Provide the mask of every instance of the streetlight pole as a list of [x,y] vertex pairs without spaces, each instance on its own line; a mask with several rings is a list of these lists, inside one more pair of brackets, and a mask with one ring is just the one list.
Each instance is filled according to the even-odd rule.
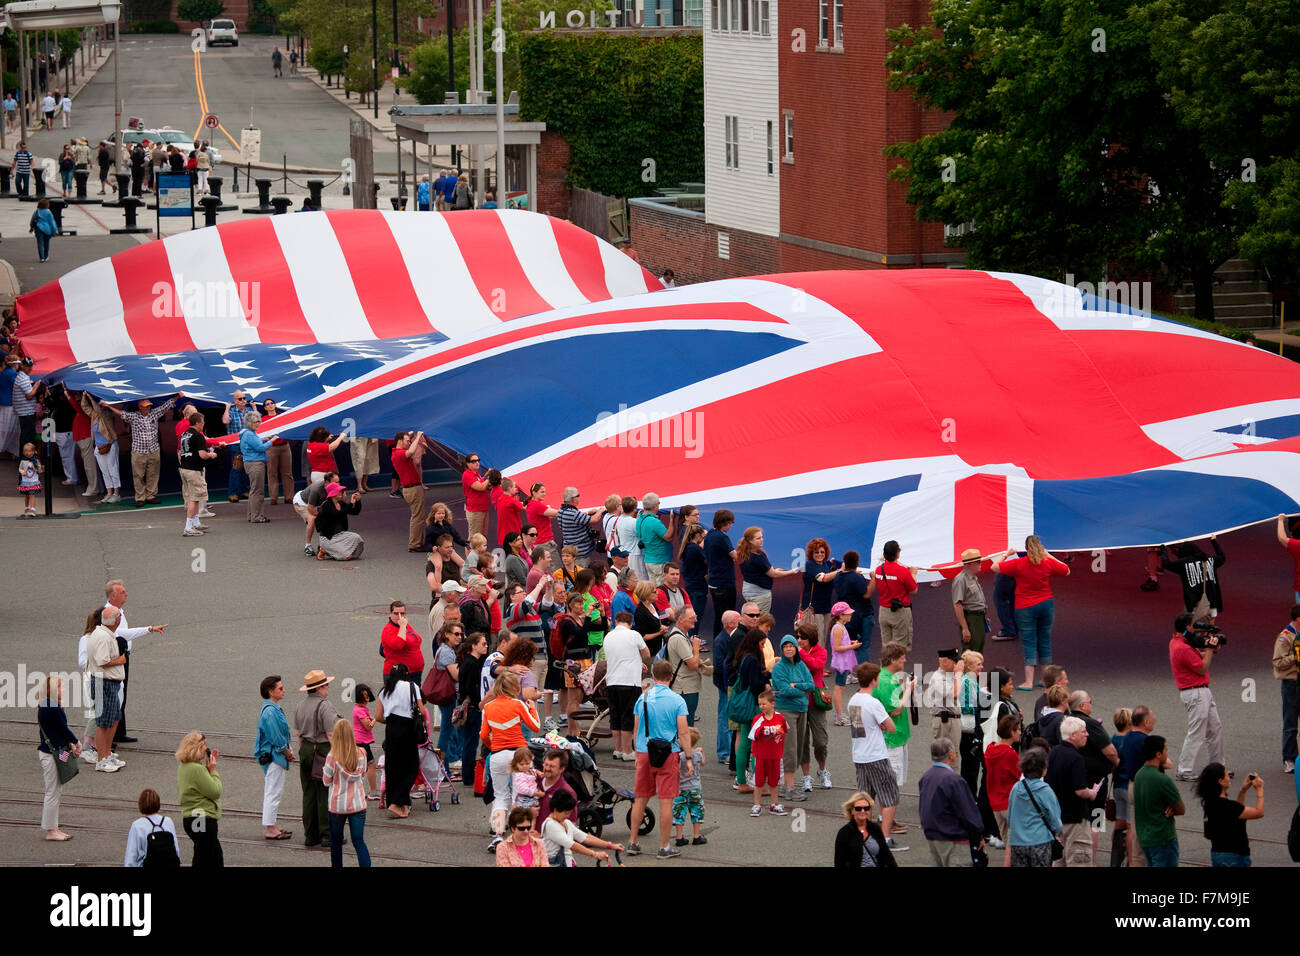
[[454,31],[455,21],[454,12],[455,0],[444,0],[446,7],[446,26],[448,53],[448,78],[447,91],[453,91],[457,89],[455,78],[454,53]]
[[377,0],[371,0],[372,10],[372,85],[373,117],[378,120],[378,99],[377,58]]
[[113,173],[115,183],[119,170],[119,166],[122,150],[124,146],[121,119],[121,108],[119,66],[120,54],[119,36],[120,30],[120,13],[119,19],[113,23],[114,37],[113,62],[114,84],[114,134],[115,141]]
[[493,40],[493,47],[495,54],[496,141],[496,204],[498,209],[506,209],[505,188],[505,143],[504,120],[503,79],[503,58],[505,39],[502,23],[502,0],[494,0],[495,16],[495,30]]

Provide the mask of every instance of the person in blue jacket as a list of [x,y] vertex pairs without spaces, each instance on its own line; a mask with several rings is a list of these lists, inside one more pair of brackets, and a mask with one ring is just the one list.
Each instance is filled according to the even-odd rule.
[[262,822],[266,830],[265,838],[269,840],[284,840],[292,837],[292,832],[280,828],[277,821],[278,809],[284,787],[289,764],[294,758],[288,721],[279,703],[286,694],[280,675],[272,675],[261,680],[260,691],[263,701],[258,720],[254,754],[264,774]]
[[59,230],[47,199],[41,199],[29,222],[29,231],[35,234],[40,262],[44,263],[48,260],[50,248],[50,238],[57,234]]
[[243,427],[239,433],[240,453],[243,457],[244,471],[250,484],[247,520],[253,523],[265,523],[270,520],[263,514],[266,480],[267,460],[267,451],[279,436],[272,436],[264,441],[255,432],[262,420],[261,414],[250,410],[243,416]]
[[781,641],[780,654],[771,671],[771,685],[775,695],[776,708],[784,716],[789,727],[786,738],[783,758],[786,795],[785,800],[807,801],[807,793],[794,785],[794,766],[809,764],[809,743],[810,729],[808,723],[809,694],[817,688],[812,675],[798,654],[798,644],[794,636],[786,635]]
[[427,175],[418,183],[416,192],[417,208],[418,211],[431,211],[431,184]]

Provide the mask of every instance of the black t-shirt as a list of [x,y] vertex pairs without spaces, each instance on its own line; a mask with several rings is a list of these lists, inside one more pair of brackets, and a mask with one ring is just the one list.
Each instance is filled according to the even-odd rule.
[[1076,795],[1075,791],[1090,787],[1084,760],[1079,750],[1069,743],[1061,743],[1053,747],[1050,754],[1047,772],[1044,779],[1056,794],[1061,812],[1062,824],[1082,823],[1086,820],[1089,803]]
[[200,451],[207,449],[208,444],[204,435],[195,428],[190,428],[182,434],[179,445],[179,467],[183,469],[201,471],[204,467],[204,459],[199,455]]
[[574,622],[572,618],[566,614],[559,622],[560,633],[564,643],[566,657],[570,659],[590,658],[593,653],[590,649],[588,634],[584,626]]
[[1111,772],[1112,764],[1101,752],[1112,743],[1102,724],[1093,717],[1077,712],[1071,712],[1069,716],[1074,716],[1084,721],[1088,735],[1088,741],[1082,751],[1090,784],[1102,779]]
[[1211,851],[1233,853],[1249,856],[1249,845],[1246,830],[1246,821],[1239,818],[1245,808],[1242,803],[1225,797],[1219,797],[1204,804],[1204,836],[1211,841]]

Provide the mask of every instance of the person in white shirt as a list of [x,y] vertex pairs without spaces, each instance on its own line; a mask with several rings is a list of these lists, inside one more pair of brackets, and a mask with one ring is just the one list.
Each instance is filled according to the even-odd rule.
[[43,112],[46,129],[53,129],[53,124],[54,114],[57,107],[56,100],[51,94],[47,93],[43,99],[41,107]]
[[606,683],[610,705],[610,727],[613,737],[614,760],[635,762],[635,756],[633,736],[635,703],[640,695],[643,675],[650,663],[650,653],[641,634],[632,628],[634,615],[621,610],[615,617],[615,627],[605,636],[603,645],[606,662]]
[[[575,867],[574,851],[607,863],[610,857],[604,850],[624,851],[624,845],[608,842],[578,829],[569,819],[576,806],[576,801],[572,793],[562,790],[551,798],[549,815],[542,825],[541,832],[550,866]],[[591,846],[600,848],[594,851]]]
[[176,865],[179,866],[179,849],[176,839],[175,825],[169,817],[161,813],[161,803],[159,794],[151,789],[145,789],[139,795],[138,806],[141,816],[134,821],[129,829],[124,858],[124,867],[142,867],[148,848],[148,839],[151,832],[163,832],[171,835],[172,843],[176,853]]
[[72,107],[72,99],[65,93],[59,102],[59,106],[62,116],[62,128],[68,129]]
[[[868,793],[881,807],[883,833],[893,834],[896,811],[899,800],[898,783],[890,764],[883,733],[894,733],[895,725],[884,706],[873,694],[881,671],[880,666],[867,661],[856,668],[855,673],[861,689],[848,701],[848,708],[852,755],[857,777],[858,790]],[[890,835],[886,843],[892,851],[903,850]]]
[[135,743],[138,739],[127,735],[125,711],[126,696],[129,679],[129,662],[134,640],[151,632],[162,633],[168,625],[152,625],[141,628],[131,628],[127,623],[123,608],[128,596],[124,583],[120,579],[107,582],[105,608],[114,607],[121,613],[119,622],[114,631],[115,636],[125,642],[126,665],[124,675],[120,689],[121,695],[121,717],[112,743]]

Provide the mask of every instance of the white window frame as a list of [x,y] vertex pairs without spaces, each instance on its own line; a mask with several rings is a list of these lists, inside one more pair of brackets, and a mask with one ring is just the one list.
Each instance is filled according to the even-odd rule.
[[770,0],[757,0],[757,4],[759,12],[758,31],[762,36],[770,36]]
[[769,119],[766,124],[766,151],[767,175],[771,176],[775,174],[776,163],[775,162],[775,153],[776,149],[775,138],[775,122]]
[[794,164],[794,112],[786,109],[783,113],[782,134],[782,163]]
[[833,48],[838,49],[843,49],[844,42],[843,31],[843,21],[844,15],[843,0],[832,0],[832,4],[834,28],[834,39]]
[[724,115],[724,148],[725,168],[739,170],[739,116]]
[[713,32],[719,31],[719,11],[720,5],[724,7],[726,0],[716,0],[710,0],[711,30]]
[[739,30],[741,0],[725,0],[728,2],[730,11],[730,22],[729,27],[725,27],[731,32],[738,32]]

